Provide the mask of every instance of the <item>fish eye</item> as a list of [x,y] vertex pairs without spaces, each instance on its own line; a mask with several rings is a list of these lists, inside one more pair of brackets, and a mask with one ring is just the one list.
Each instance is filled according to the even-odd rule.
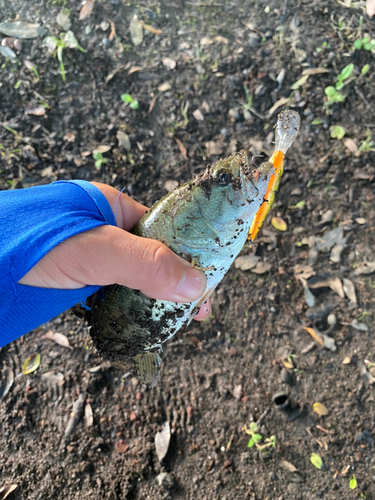
[[231,173],[227,171],[229,170],[223,169],[219,169],[213,173],[213,177],[217,180],[219,185],[227,185],[232,179]]

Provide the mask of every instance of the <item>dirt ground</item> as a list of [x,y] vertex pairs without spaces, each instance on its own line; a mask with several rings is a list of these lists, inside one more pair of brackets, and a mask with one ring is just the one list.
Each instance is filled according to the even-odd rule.
[[[221,499],[283,500],[290,499],[375,499],[374,413],[375,351],[374,327],[375,257],[375,143],[375,49],[353,48],[354,41],[374,36],[374,22],[364,13],[364,2],[208,0],[204,1],[96,0],[91,16],[79,21],[79,0],[0,0],[0,22],[17,19],[39,24],[47,30],[45,36],[23,41],[14,59],[0,55],[0,189],[16,189],[72,178],[107,182],[149,206],[166,193],[172,181],[182,183],[214,161],[243,148],[253,155],[272,152],[273,129],[278,112],[288,106],[301,113],[301,131],[287,158],[283,179],[273,208],[253,248],[244,248],[242,255],[258,255],[262,273],[232,268],[213,297],[212,319],[186,327],[165,346],[161,379],[153,390],[140,386],[134,374],[102,362],[90,345],[88,327],[70,311],[0,350],[0,499],[5,498],[8,486],[16,485],[8,500],[87,499]],[[43,45],[43,37],[67,31],[55,22],[61,11],[71,20],[71,29],[83,50],[63,48],[66,82],[62,80],[58,59]],[[325,89],[336,84],[341,70],[351,63],[355,66],[338,91],[345,98],[329,105]],[[167,455],[159,462],[154,439],[166,421],[172,434]],[[273,435],[275,446],[248,448],[249,437],[243,429],[258,421],[261,446]],[[128,28],[134,13],[146,24],[142,44],[134,46]],[[41,355],[40,367],[29,375],[21,375],[24,361],[36,353]],[[272,399],[279,390],[289,394],[290,406],[283,412]],[[43,337],[49,331],[66,335],[72,350]],[[271,216],[281,217],[289,226],[285,233],[272,228]],[[80,415],[85,407],[85,416],[66,432],[72,410]],[[121,100],[123,93],[138,101],[138,110]],[[318,469],[309,460],[314,452],[323,460]],[[4,390],[12,374],[15,379],[8,392]]]

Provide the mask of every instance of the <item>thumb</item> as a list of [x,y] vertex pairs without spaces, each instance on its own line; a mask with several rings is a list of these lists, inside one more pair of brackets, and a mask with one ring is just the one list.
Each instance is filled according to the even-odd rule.
[[193,269],[189,263],[175,254],[163,244],[155,240],[139,237],[114,226],[105,225],[83,233],[79,234],[68,239],[49,252],[36,266],[39,276],[41,272],[50,278],[55,278],[53,287],[72,288],[88,285],[107,285],[115,283],[139,290],[146,295],[156,299],[180,302],[191,302],[200,298],[206,290],[206,278],[203,272]]

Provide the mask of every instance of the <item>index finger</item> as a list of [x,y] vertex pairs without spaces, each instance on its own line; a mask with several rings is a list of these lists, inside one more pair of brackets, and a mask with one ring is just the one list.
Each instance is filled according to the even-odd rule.
[[148,208],[129,197],[129,196],[106,184],[95,182],[90,182],[103,193],[110,205],[113,212],[116,217],[116,222],[118,227],[128,231],[132,229],[139,220],[146,212]]

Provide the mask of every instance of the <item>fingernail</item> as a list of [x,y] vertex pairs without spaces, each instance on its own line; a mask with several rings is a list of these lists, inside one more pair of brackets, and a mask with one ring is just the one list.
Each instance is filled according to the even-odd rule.
[[191,302],[197,300],[202,296],[205,291],[206,287],[206,277],[204,273],[196,269],[187,266],[185,272],[178,285],[175,291],[175,295],[178,296],[178,300],[183,300],[187,302]]

